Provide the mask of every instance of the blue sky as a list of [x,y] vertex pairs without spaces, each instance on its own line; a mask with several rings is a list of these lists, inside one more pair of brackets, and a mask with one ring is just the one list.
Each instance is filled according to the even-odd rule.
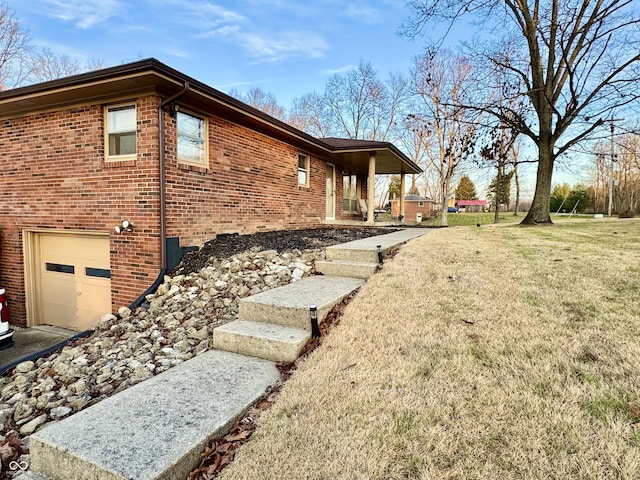
[[34,46],[49,48],[59,55],[64,54],[83,63],[89,58],[101,60],[105,66],[112,66],[149,57],[153,57],[213,87],[226,92],[233,88],[243,91],[256,87],[274,94],[281,105],[288,108],[292,99],[315,90],[322,91],[329,75],[356,67],[361,60],[370,61],[383,79],[390,72],[408,73],[413,57],[420,52],[424,43],[423,38],[413,41],[397,34],[399,26],[410,15],[403,0],[346,1],[342,0],[156,0],[8,0],[8,4],[24,27],[29,30]]

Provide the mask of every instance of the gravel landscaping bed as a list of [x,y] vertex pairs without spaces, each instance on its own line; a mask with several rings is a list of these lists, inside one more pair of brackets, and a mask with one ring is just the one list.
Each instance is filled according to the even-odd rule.
[[[28,436],[51,421],[55,422],[210,349],[213,328],[237,318],[238,299],[292,282],[314,273],[314,260],[324,258],[324,246],[394,231],[385,229],[356,228],[352,229],[321,229],[281,232],[267,232],[254,235],[224,235],[187,255],[182,263],[168,276],[155,293],[147,296],[147,304],[133,311],[126,307],[119,308],[118,317],[105,314],[91,335],[69,344],[59,351],[36,360],[23,362],[0,379],[0,459],[5,468],[11,461],[28,462]],[[6,470],[1,478],[12,478]]]

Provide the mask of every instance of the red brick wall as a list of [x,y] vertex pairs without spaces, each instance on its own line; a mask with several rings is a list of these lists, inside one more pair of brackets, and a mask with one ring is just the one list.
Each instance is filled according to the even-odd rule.
[[[158,186],[157,112],[153,97],[137,99],[138,133],[138,160],[122,163],[104,163],[103,105],[96,105],[0,121],[0,285],[6,289],[10,300],[12,324],[26,326],[24,263],[22,248],[22,231],[40,229],[55,231],[85,231],[102,233],[110,235],[113,308],[129,304],[153,282],[159,270],[159,203]],[[113,228],[124,219],[132,220],[136,231],[125,235],[115,235]]]
[[[405,219],[415,221],[417,213],[422,213],[422,218],[425,219],[430,217],[432,213],[432,208],[431,210],[432,203],[425,201],[422,207],[419,206],[419,202],[415,201],[405,201]],[[399,200],[392,200],[391,203],[392,210],[390,214],[396,218],[399,214]]]
[[174,120],[166,115],[167,125],[166,146],[168,236],[179,236],[182,245],[199,245],[221,233],[252,233],[257,231],[301,228],[319,224],[325,217],[325,162],[315,157],[310,157],[309,187],[298,186],[298,153],[306,153],[287,144],[231,123],[217,117],[209,117],[209,168],[186,165],[177,162],[175,144],[176,137]]
[[[0,121],[0,287],[6,288],[12,311],[12,324],[26,326],[24,262],[22,239],[22,230],[84,231],[108,234],[110,238],[112,299],[114,311],[120,306],[130,304],[155,280],[160,268],[159,190],[157,109],[160,101],[155,95],[136,99],[138,128],[137,159],[125,162],[104,162],[104,117],[103,104]],[[182,245],[199,245],[221,233],[251,233],[256,231],[307,227],[319,224],[325,216],[325,161],[310,156],[310,187],[299,187],[297,181],[298,149],[281,142],[214,117],[209,117],[209,169],[177,164],[175,152],[175,121],[166,114],[167,237],[179,236]],[[339,165],[336,170],[336,218],[342,218],[342,175]],[[133,233],[117,235],[112,228],[125,219],[130,220],[135,226]]]

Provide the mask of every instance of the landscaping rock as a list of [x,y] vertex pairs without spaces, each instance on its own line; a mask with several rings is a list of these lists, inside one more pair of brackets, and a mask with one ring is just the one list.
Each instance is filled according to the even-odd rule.
[[145,296],[148,304],[133,311],[127,307],[118,308],[118,317],[110,314],[103,316],[92,334],[42,359],[19,363],[10,375],[0,379],[0,437],[13,429],[25,437],[34,432],[48,421],[57,421],[106,397],[151,377],[210,349],[213,328],[237,318],[238,299],[289,283],[313,272],[313,261],[324,257],[323,249],[305,251],[295,250],[280,254],[275,250],[251,250],[222,261],[212,257],[208,264],[197,271],[171,277],[166,275],[156,292]]

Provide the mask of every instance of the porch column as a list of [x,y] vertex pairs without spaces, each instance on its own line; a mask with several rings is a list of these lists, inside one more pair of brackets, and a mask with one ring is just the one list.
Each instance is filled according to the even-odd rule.
[[375,164],[376,156],[375,152],[371,152],[369,155],[368,183],[367,190],[367,204],[368,208],[367,219],[367,224],[374,224],[375,195]]
[[400,179],[400,192],[399,209],[399,213],[403,219],[404,221],[405,213],[405,174],[401,172]]

